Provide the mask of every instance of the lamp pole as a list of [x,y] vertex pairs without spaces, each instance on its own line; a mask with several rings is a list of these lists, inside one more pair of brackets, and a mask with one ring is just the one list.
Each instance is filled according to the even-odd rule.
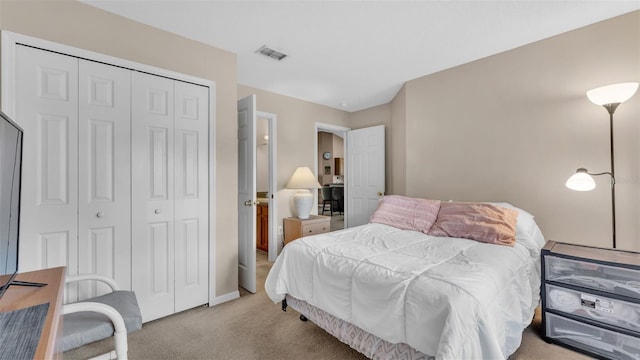
[[613,115],[616,109],[621,103],[611,103],[603,105],[608,112],[610,116],[610,149],[611,189],[612,216],[612,232],[613,248],[616,249],[616,219],[615,212],[616,208],[615,203],[615,192],[614,153],[614,147],[613,124]]

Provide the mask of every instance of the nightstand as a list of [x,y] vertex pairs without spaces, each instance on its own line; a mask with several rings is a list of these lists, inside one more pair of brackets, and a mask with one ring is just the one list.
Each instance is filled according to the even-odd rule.
[[310,215],[309,219],[300,219],[296,217],[284,218],[284,245],[288,243],[304,236],[308,236],[330,232],[330,217],[322,216]]

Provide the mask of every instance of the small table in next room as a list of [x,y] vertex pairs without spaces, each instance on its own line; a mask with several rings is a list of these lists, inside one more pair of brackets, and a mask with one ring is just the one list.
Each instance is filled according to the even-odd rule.
[[330,232],[330,217],[324,216],[311,215],[308,219],[300,219],[296,217],[284,218],[284,245],[288,243],[304,236],[308,236]]

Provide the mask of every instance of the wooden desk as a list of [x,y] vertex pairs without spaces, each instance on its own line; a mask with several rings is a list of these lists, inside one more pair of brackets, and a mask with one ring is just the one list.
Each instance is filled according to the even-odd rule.
[[46,283],[47,285],[43,287],[10,286],[0,300],[0,312],[19,310],[20,309],[45,303],[49,303],[48,313],[41,333],[41,337],[37,347],[34,359],[45,359],[62,358],[62,353],[57,350],[56,345],[56,341],[57,337],[62,335],[62,303],[64,287],[65,267],[53,268],[23,273],[19,273],[14,280],[29,282],[33,282]]

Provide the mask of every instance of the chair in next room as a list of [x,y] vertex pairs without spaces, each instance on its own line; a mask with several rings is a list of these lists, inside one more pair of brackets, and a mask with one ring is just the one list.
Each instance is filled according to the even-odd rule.
[[333,199],[332,188],[328,186],[323,186],[322,189],[322,197],[323,201],[322,210],[321,216],[322,214],[323,216],[326,209],[326,206],[329,205],[329,209],[331,216],[333,215],[334,207],[335,204],[337,210],[337,204],[335,200]]
[[339,214],[343,214],[344,202],[344,187],[340,186],[337,186],[332,188],[332,198],[335,204],[336,204],[336,209],[335,207],[334,211],[341,213]]

